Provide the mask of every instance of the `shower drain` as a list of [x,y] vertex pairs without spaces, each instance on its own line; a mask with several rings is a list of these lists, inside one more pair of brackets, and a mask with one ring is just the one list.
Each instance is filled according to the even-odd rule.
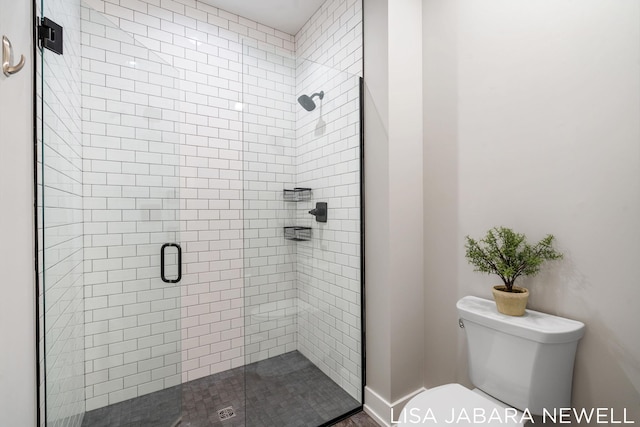
[[231,406],[218,410],[218,414],[221,421],[222,421],[226,420],[235,416],[234,408]]

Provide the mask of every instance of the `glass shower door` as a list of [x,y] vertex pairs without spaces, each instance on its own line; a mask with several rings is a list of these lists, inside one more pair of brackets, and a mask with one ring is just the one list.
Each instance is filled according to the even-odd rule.
[[45,425],[94,426],[174,426],[181,418],[181,299],[180,194],[180,127],[185,115],[180,110],[179,72],[99,13],[77,0],[44,0],[41,14],[64,27],[64,50],[62,55],[43,49],[39,80],[40,122],[38,195],[40,224],[41,344],[45,377],[42,387],[46,405]]
[[314,426],[327,425],[361,408],[363,383],[360,177],[361,155],[360,116],[360,77],[306,60],[293,58],[285,52],[245,40],[243,46],[243,210],[245,365],[244,379],[246,402],[244,412],[245,426]]

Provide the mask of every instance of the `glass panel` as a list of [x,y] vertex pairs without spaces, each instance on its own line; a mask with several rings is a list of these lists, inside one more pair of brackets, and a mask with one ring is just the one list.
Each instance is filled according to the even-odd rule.
[[[359,77],[305,60],[295,60],[287,53],[245,39],[243,47],[244,233],[244,284],[246,425],[321,425],[361,407],[362,394],[360,231],[360,122]],[[320,222],[326,211],[326,222]]]
[[[296,79],[297,85],[296,97],[324,93],[321,100],[314,97],[315,109],[309,112],[296,103],[296,187],[312,188],[312,200],[295,206],[297,224],[307,225],[314,228],[311,241],[296,243],[296,274],[298,298],[298,348],[315,365],[342,389],[332,396],[337,410],[331,415],[338,416],[337,406],[344,412],[360,405],[362,401],[361,254],[361,193],[360,171],[361,161],[360,116],[360,78],[310,61],[299,60]],[[317,202],[326,203],[326,222],[322,222],[321,209]],[[317,208],[315,217],[309,213]]]
[[[233,416],[232,424],[261,425],[322,424],[361,406],[360,154],[358,77],[290,56],[296,47],[294,36],[270,30],[262,36],[251,22],[203,5],[172,8],[173,23],[149,13],[106,4],[104,15],[75,0],[45,0],[43,14],[65,27],[65,54],[60,56],[44,51],[41,71],[41,151],[39,185],[43,331],[42,344],[46,374],[46,424],[55,426],[130,425],[171,426],[180,419],[181,393],[186,401],[181,423],[216,425]],[[353,57],[342,58],[356,67],[359,42],[349,43],[350,36],[339,42]],[[181,274],[180,238],[186,240],[184,287],[176,282]],[[359,20],[348,18],[359,10],[355,2],[340,20],[357,30]],[[243,45],[242,34],[256,39]],[[114,23],[138,34],[130,36]],[[121,14],[137,16],[134,23]]]
[[[109,425],[173,426],[181,418],[181,316],[179,275],[180,211],[180,127],[185,115],[179,109],[182,98],[177,71],[95,10],[75,0],[45,0],[42,14],[64,26],[64,56],[44,50],[42,69],[42,152],[40,194],[43,250],[41,258],[44,316],[44,345],[46,381],[46,425],[92,426],[107,419]],[[165,243],[175,244],[165,248],[164,282],[161,277],[161,249]]]
[[82,158],[81,85],[80,31],[80,7],[70,7],[64,2],[42,1],[42,13],[65,27],[65,46],[75,46],[75,50],[68,47],[67,54],[60,56],[45,50],[42,57],[41,80],[42,123],[40,165],[40,259],[42,299],[43,339],[41,345],[44,355],[46,398],[46,426],[62,425],[79,426],[85,409],[84,358],[84,274]]

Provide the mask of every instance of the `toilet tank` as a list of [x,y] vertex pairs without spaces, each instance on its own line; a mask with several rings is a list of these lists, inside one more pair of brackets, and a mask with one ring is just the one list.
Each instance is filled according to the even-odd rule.
[[520,317],[509,316],[499,313],[495,306],[495,302],[471,296],[466,296],[458,301],[457,308],[467,339],[469,374],[471,381],[477,388],[512,407],[522,410],[528,409],[531,414],[541,415],[544,408],[551,412],[555,408],[570,407],[573,369],[577,343],[584,333],[584,324],[580,322],[530,310]]

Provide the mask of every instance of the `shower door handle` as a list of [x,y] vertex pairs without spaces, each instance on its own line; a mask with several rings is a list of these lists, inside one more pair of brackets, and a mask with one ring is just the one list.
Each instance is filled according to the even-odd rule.
[[[180,245],[176,243],[164,243],[161,248],[161,258],[160,262],[161,266],[161,279],[166,283],[177,283],[181,280],[182,272],[182,267],[181,269],[182,261],[182,250]],[[178,261],[177,259],[178,267],[178,274],[176,279],[167,279],[165,276],[165,249],[168,247],[176,247],[178,251]]]

